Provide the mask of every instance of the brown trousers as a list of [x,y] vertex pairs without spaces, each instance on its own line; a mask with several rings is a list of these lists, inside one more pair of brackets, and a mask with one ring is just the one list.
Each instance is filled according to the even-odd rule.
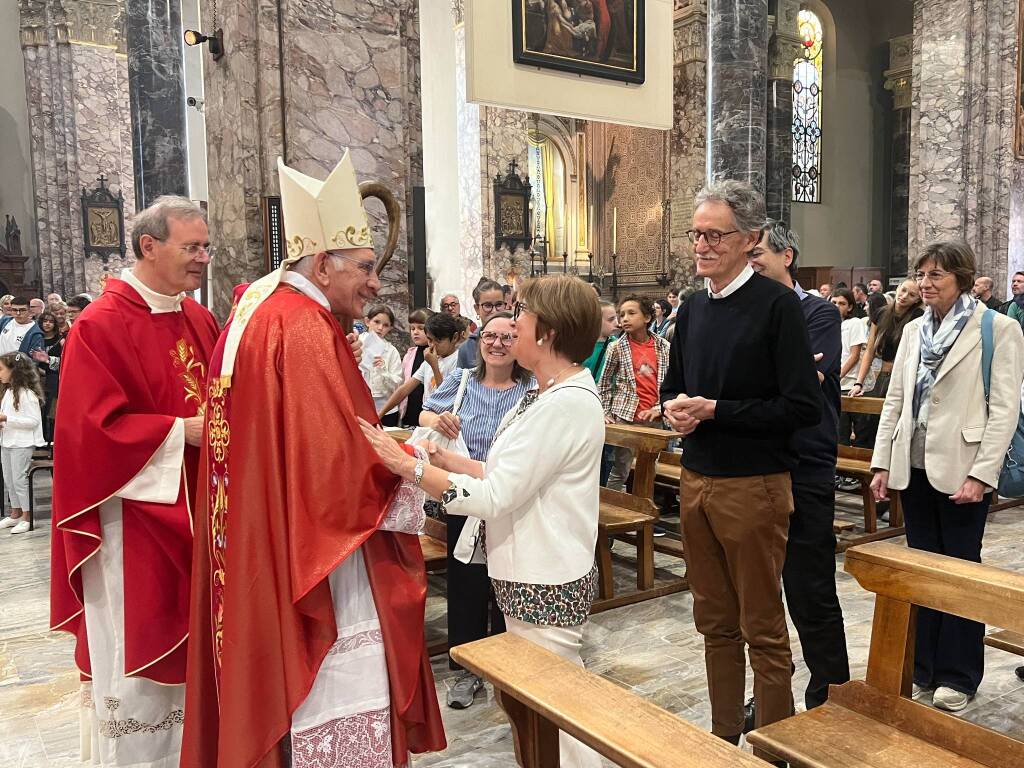
[[701,475],[682,468],[680,489],[682,533],[686,547],[687,575],[692,596],[696,629],[704,636],[706,668],[712,711],[712,733],[723,738],[734,738],[743,732],[746,667],[744,644],[749,648],[750,663],[753,670],[757,728],[793,714],[791,650],[781,591],[781,575],[785,559],[789,521],[793,508],[790,473],[742,477],[714,477]]

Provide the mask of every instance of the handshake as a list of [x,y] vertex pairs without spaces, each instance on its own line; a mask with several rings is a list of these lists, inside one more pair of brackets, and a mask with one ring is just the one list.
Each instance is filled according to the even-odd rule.
[[685,394],[681,394],[674,399],[666,402],[663,407],[664,415],[674,430],[683,435],[689,435],[696,429],[700,422],[713,419],[715,415],[716,401],[707,399],[703,397],[689,397]]

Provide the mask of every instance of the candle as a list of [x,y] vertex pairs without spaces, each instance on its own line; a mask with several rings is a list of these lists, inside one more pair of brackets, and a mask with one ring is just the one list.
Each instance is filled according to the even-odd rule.
[[613,210],[613,253],[617,253],[617,207],[614,207]]

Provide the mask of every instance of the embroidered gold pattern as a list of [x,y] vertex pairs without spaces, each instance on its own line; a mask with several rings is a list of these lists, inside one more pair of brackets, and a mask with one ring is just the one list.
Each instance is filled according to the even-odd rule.
[[299,235],[295,235],[287,241],[286,245],[288,257],[292,259],[299,257],[305,249],[310,248],[315,250],[318,244],[310,238]]
[[186,402],[194,402],[196,406],[196,415],[204,416],[206,405],[205,389],[206,371],[205,365],[196,359],[194,348],[186,343],[185,339],[179,339],[175,347],[170,353],[174,366],[178,371],[184,383]]
[[230,442],[230,427],[225,417],[224,400],[224,383],[219,376],[210,382],[208,391],[209,397],[208,404],[210,408],[210,417],[208,421],[208,439],[213,460],[218,463],[224,463],[228,446]]
[[108,738],[117,738],[138,733],[152,734],[169,730],[173,727],[183,725],[184,720],[182,708],[172,709],[159,723],[147,723],[131,718],[120,720],[116,719],[115,714],[121,703],[119,699],[111,697],[105,697],[104,702],[109,714],[109,719],[100,719],[99,735]]
[[335,233],[331,240],[334,244],[340,248],[351,247],[370,247],[372,243],[368,226],[363,226],[357,229],[354,225],[348,227]]
[[210,543],[213,647],[216,670],[219,677],[223,640],[223,628],[226,567],[226,529],[228,505],[228,480],[227,463],[230,445],[230,425],[228,419],[228,389],[219,377],[210,383],[209,394],[208,444],[209,448],[210,486],[208,490],[211,510],[210,527]]

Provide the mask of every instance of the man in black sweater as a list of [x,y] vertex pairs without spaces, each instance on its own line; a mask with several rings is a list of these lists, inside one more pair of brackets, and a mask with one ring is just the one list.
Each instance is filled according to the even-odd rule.
[[751,253],[750,264],[754,271],[795,291],[800,300],[813,354],[822,356],[817,365],[824,403],[822,417],[817,425],[800,430],[792,436],[799,455],[799,464],[791,472],[794,509],[790,522],[783,578],[787,606],[800,638],[804,660],[811,673],[805,693],[805,703],[808,710],[826,702],[829,684],[842,684],[850,679],[843,614],[836,592],[834,515],[835,511],[834,475],[837,457],[838,419],[841,408],[840,372],[842,348],[840,315],[832,303],[805,292],[796,280],[798,237],[781,223],[771,223],[765,230],[761,241]]
[[707,289],[694,294],[679,310],[668,373],[661,390],[666,418],[684,438],[680,489],[681,513],[695,623],[704,637],[713,733],[736,744],[744,729],[745,643],[753,670],[757,727],[792,715],[792,659],[780,583],[793,504],[790,473],[799,463],[793,432],[820,422],[822,398],[800,302],[794,291],[754,272],[746,260],[760,240],[765,221],[764,198],[746,183],[726,181],[712,184],[697,195],[690,239],[695,245],[697,274],[707,279]]

